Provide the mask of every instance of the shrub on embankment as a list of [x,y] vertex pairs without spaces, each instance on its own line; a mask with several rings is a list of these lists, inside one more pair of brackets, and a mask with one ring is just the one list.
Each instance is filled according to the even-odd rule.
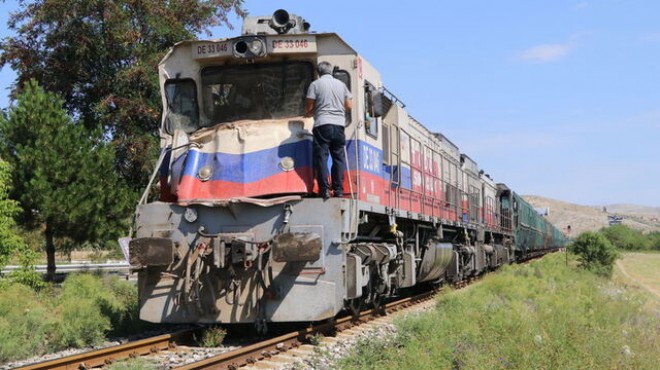
[[566,266],[565,255],[557,253],[525,265],[506,266],[501,272],[486,277],[479,283],[464,290],[444,294],[438,299],[436,309],[431,312],[410,316],[398,321],[398,338],[386,343],[372,341],[364,343],[339,365],[344,369],[602,369],[655,369],[660,351],[659,319],[657,314],[647,312],[643,306],[647,297],[595,275],[586,270],[573,268],[576,263],[573,259]]
[[138,331],[143,324],[137,320],[137,288],[131,284],[113,277],[106,277],[87,274],[74,274],[69,276],[59,289],[52,286],[37,292],[23,284],[0,281],[0,362],[24,358],[69,348],[82,347],[102,343],[107,335],[117,335]]
[[585,232],[578,236],[569,246],[569,251],[575,254],[579,263],[579,266],[597,274],[603,276],[610,276],[615,262],[619,255],[615,247],[606,237],[599,233],[589,232]]
[[606,227],[597,232],[606,238],[618,249],[628,251],[660,251],[660,232],[643,233],[642,231],[636,230],[626,225],[619,224]]

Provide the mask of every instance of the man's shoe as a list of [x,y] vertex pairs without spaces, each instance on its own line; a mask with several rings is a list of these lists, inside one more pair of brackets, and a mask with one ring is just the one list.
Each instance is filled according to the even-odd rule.
[[334,193],[334,197],[343,197],[344,195],[343,191],[335,191]]
[[329,191],[325,190],[327,191],[322,191],[320,192],[320,196],[325,200],[329,199],[330,198],[330,194]]

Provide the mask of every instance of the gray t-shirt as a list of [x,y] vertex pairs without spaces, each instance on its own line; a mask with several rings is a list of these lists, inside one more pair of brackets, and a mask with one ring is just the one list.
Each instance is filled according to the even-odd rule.
[[314,127],[329,124],[345,126],[345,111],[344,104],[345,100],[352,99],[352,95],[344,83],[330,75],[326,74],[311,83],[306,98],[315,100]]

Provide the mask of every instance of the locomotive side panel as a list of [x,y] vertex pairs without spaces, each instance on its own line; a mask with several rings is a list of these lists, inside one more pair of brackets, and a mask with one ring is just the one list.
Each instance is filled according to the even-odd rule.
[[499,200],[497,196],[497,188],[495,182],[485,174],[481,174],[481,179],[483,188],[482,192],[483,196],[482,218],[487,229],[498,231],[501,231],[500,219],[501,219],[499,212],[500,209]]
[[463,211],[463,218],[464,222],[482,223],[481,215],[482,187],[481,181],[479,177],[479,168],[476,162],[475,162],[465,154],[461,154],[461,166],[463,174],[463,201],[462,205]]

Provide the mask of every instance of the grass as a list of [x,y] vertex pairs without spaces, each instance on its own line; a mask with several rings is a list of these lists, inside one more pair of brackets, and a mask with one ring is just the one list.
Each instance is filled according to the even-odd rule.
[[197,341],[198,345],[202,347],[211,348],[217,347],[221,346],[226,336],[227,332],[225,329],[219,326],[213,326],[205,329],[200,337]]
[[660,351],[660,316],[642,308],[649,297],[638,290],[628,290],[623,286],[565,264],[564,254],[554,254],[525,265],[508,266],[498,273],[485,278],[482,282],[465,290],[444,294],[438,299],[436,309],[430,313],[411,316],[397,321],[399,331],[398,338],[385,342],[371,341],[360,346],[339,365],[344,369],[601,369],[657,369],[657,355]]
[[51,286],[36,292],[24,285],[0,280],[0,363],[61,350],[68,348],[78,348],[102,343],[108,335],[122,335],[140,332],[147,324],[138,320],[136,287],[128,282],[113,277],[88,274],[71,274],[59,289]]
[[141,358],[133,358],[119,361],[114,363],[104,369],[111,370],[157,370],[161,368],[157,363],[152,362],[147,359]]
[[0,297],[0,362],[13,359],[26,358],[34,354],[45,353],[48,349],[48,332],[47,328],[50,324],[51,311],[49,307],[40,300],[36,293],[26,286],[15,284],[15,285],[2,285],[2,297]]
[[[442,295],[438,300],[436,310],[429,314],[411,316],[398,321],[399,336],[381,341],[374,340],[364,341],[340,366],[348,369],[655,369],[660,348],[660,301],[649,297],[646,291],[635,287],[639,283],[659,289],[660,253],[625,253],[621,263],[628,275],[616,271],[612,281],[599,278],[586,271],[575,269],[573,260],[567,267],[563,254],[554,254],[526,265],[509,266],[466,289]],[[55,351],[71,346],[76,347],[98,344],[107,336],[134,333],[143,330],[145,324],[137,320],[137,292],[135,286],[119,279],[88,274],[74,274],[69,277],[61,289],[52,287],[36,292],[23,285],[0,281],[0,363]],[[119,362],[116,369],[132,369],[153,368],[151,362]],[[223,342],[224,332],[219,328],[203,340],[211,347]]]

